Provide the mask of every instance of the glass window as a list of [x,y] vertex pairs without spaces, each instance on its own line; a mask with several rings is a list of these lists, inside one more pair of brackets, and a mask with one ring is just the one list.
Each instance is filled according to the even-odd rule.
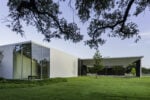
[[49,53],[49,48],[48,48],[41,46],[40,46],[36,44],[32,43],[32,75],[36,75],[40,77],[39,78],[43,79],[41,78],[48,78],[49,76],[49,60],[50,62],[49,58],[50,54],[49,55],[50,51]]
[[29,77],[32,78],[34,77],[42,79],[43,78],[48,78],[49,76],[49,74],[50,70],[49,72],[50,67],[49,69],[50,63],[50,49],[33,43],[32,44],[30,43],[27,43],[23,44],[19,44],[14,46],[13,55],[13,73],[14,79],[28,79]]
[[31,43],[26,43],[28,44],[22,44],[16,45],[14,46],[13,55],[13,67],[14,65],[13,70],[13,75],[14,79],[27,79],[30,74],[31,76]]

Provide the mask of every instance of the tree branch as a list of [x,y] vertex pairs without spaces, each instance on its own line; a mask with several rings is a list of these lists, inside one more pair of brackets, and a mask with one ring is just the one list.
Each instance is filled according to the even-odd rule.
[[123,17],[122,24],[120,30],[121,31],[122,31],[126,21],[129,14],[129,12],[135,0],[130,0],[128,5],[127,6],[126,10]]
[[66,33],[65,32],[62,28],[57,18],[55,18],[57,17],[47,12],[40,12],[37,8],[35,2],[35,0],[30,0],[30,2],[26,1],[22,1],[18,7],[17,10],[19,12],[21,12],[21,9],[24,8],[28,9],[34,13],[38,14],[38,15],[42,14],[40,15],[47,15],[53,19],[53,20],[57,25],[59,29],[62,33]]
[[126,21],[129,14],[129,12],[135,0],[130,0],[126,9],[122,20],[118,20],[115,24],[111,25],[106,25],[98,28],[92,33],[94,34],[99,30],[104,29],[108,29],[108,28],[113,30],[117,25],[122,24],[120,30],[121,33],[123,29]]

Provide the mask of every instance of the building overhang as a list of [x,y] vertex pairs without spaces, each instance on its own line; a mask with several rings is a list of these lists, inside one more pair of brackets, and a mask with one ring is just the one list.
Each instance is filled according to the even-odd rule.
[[[130,64],[142,59],[144,57],[142,56],[135,56],[133,57],[122,57],[108,58],[102,58],[102,64],[105,66],[121,66],[125,67],[129,65]],[[83,65],[93,66],[94,62],[95,61],[91,58],[87,59],[79,59],[81,60]]]

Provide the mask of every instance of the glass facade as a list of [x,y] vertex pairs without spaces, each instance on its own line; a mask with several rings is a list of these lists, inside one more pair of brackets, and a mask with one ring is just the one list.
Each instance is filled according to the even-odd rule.
[[50,49],[33,43],[25,43],[23,44],[16,45],[14,46],[13,55],[13,75],[14,79],[25,79],[34,78],[39,79],[48,78],[50,74],[49,75],[50,69],[49,71],[50,67],[49,69],[50,63]]
[[33,42],[32,44],[32,75],[38,74],[37,75],[41,78],[48,78],[49,77],[49,73],[50,59],[50,52],[49,48],[48,48],[34,44]]

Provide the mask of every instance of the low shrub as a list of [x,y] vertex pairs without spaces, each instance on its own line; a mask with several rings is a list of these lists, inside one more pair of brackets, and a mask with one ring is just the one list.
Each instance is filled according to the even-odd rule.
[[0,77],[0,81],[6,80],[2,77]]
[[31,87],[40,86],[52,84],[63,82],[67,82],[67,79],[63,78],[54,78],[52,79],[37,80],[9,80],[11,79],[7,80],[4,79],[0,81],[0,86],[1,90],[3,88],[20,88]]

